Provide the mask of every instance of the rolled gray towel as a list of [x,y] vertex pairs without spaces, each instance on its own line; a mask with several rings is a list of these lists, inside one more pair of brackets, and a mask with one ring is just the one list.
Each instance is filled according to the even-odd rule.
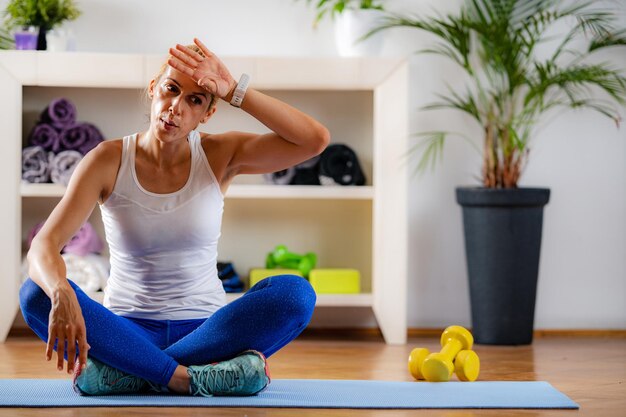
[[285,185],[289,184],[292,185],[320,185],[318,178],[318,168],[320,157],[316,156],[293,167],[280,171],[268,174],[263,174],[266,181],[274,184]]
[[295,167],[291,167],[284,170],[272,173],[264,174],[263,176],[266,181],[273,184],[281,185],[285,185],[289,184],[294,176],[296,171]]
[[297,165],[296,166],[297,169],[317,169],[317,165],[318,165],[320,160],[320,156],[318,155]]
[[22,179],[31,183],[45,183],[50,181],[50,160],[53,155],[40,146],[31,146],[23,149],[22,152]]
[[297,165],[295,174],[289,183],[292,185],[320,185],[319,176],[319,169],[320,155],[312,158]]
[[67,185],[73,172],[83,156],[80,152],[72,150],[67,150],[59,153],[53,157],[50,163],[50,175],[52,182]]

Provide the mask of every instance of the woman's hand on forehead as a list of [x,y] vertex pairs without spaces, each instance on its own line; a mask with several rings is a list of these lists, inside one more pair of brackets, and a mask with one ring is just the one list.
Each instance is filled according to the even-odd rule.
[[200,49],[205,56],[183,45],[177,44],[175,48],[170,48],[169,52],[172,56],[168,60],[168,64],[177,70],[189,76],[201,87],[211,94],[223,99],[235,88],[236,82],[222,61],[214,54],[198,39],[194,37],[194,42]]

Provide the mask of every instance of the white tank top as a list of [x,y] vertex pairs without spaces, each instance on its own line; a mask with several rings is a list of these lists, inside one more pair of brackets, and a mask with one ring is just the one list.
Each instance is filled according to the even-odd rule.
[[223,207],[223,195],[207,160],[198,131],[191,131],[188,137],[191,153],[191,165],[190,174],[186,184],[176,192],[164,194],[153,193],[144,189],[138,181],[135,166],[135,154],[137,134],[124,137],[121,164],[112,194],[100,207],[110,254],[111,271],[105,291],[104,305],[116,314],[130,317],[163,320],[178,320],[208,317],[225,304],[225,292],[217,274],[217,246],[220,235]]

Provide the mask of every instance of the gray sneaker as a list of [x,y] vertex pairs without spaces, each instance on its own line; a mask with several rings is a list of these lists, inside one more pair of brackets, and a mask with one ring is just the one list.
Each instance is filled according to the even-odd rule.
[[103,363],[93,358],[88,358],[86,368],[81,370],[78,364],[75,367],[73,382],[74,391],[81,395],[103,395],[129,393],[135,393],[151,390],[154,386],[146,380],[126,373]]
[[252,350],[248,350],[230,360],[203,366],[190,366],[187,371],[190,378],[190,394],[197,396],[249,396],[257,394],[265,389],[270,384],[270,376],[266,360],[263,354]]

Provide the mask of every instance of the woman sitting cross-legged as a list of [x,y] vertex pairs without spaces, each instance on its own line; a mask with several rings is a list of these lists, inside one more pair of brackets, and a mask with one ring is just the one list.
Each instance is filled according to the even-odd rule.
[[[278,100],[236,82],[224,64],[197,39],[193,45],[172,47],[167,61],[148,86],[151,105],[149,130],[101,143],[82,160],[71,179],[67,191],[33,241],[28,255],[30,277],[20,289],[20,304],[27,324],[46,342],[46,360],[52,360],[55,349],[57,367],[74,373],[74,389],[87,396],[155,390],[196,395],[253,395],[264,389],[270,382],[266,359],[292,340],[308,325],[317,298],[307,280],[286,274],[262,280],[236,301],[226,304],[224,291],[217,274],[217,245],[220,234],[224,195],[233,178],[240,174],[262,174],[286,169],[321,153],[330,140],[327,129],[311,117]],[[60,250],[99,204],[110,252],[111,269],[103,306],[92,300],[68,278]],[[203,134],[197,131],[198,124],[207,122],[214,114],[220,98],[235,105],[268,127],[272,133],[256,134],[237,132]]]

